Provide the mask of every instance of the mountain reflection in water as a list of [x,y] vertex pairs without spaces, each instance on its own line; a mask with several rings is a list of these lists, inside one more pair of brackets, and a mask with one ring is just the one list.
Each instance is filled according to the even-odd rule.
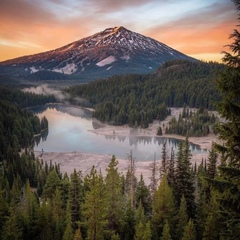
[[[45,116],[48,120],[49,124],[49,130],[47,139],[40,139],[40,142],[33,148],[38,151],[43,150],[46,152],[68,152],[77,151],[86,153],[115,155],[118,158],[126,158],[131,149],[134,157],[138,160],[153,160],[155,154],[160,160],[163,143],[166,142],[167,150],[167,154],[170,156],[171,149],[177,152],[179,140],[173,138],[153,137],[141,137],[131,134],[129,136],[105,135],[96,134],[89,131],[101,127],[101,123],[93,121],[92,116],[92,112],[78,107],[69,106],[58,104],[52,104],[54,105],[49,105],[32,108],[32,111],[41,117]],[[190,149],[193,154],[204,151],[198,146],[190,143]]]

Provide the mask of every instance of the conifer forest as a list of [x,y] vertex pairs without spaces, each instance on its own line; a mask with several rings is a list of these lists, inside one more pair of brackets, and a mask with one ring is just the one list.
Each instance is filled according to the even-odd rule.
[[[32,144],[36,136],[46,137],[49,123],[45,117],[40,119],[26,108],[56,101],[55,97],[26,93],[5,85],[0,85],[0,239],[5,240],[202,240],[240,240],[240,65],[240,37],[239,24],[230,36],[229,50],[223,53],[223,64],[177,61],[164,64],[155,75],[139,76],[133,75],[112,77],[107,80],[102,80],[63,90],[74,96],[79,96],[89,100],[88,105],[95,108],[95,117],[104,122],[109,122],[116,125],[128,124],[132,127],[137,126],[145,128],[155,119],[168,117],[170,107],[189,106],[199,109],[193,114],[186,107],[180,119],[173,119],[166,132],[185,136],[185,140],[180,142],[176,155],[170,148],[168,156],[165,143],[162,150],[162,158],[160,162],[152,159],[150,184],[146,184],[143,175],[138,179],[135,175],[136,160],[130,151],[128,158],[128,169],[125,175],[118,170],[118,159],[113,155],[110,159],[104,175],[93,166],[89,174],[84,175],[76,170],[69,174],[63,173],[59,165],[53,163],[47,164],[34,156]],[[213,131],[221,138],[222,144],[213,143],[207,158],[202,160],[201,165],[192,165],[193,158],[189,149],[189,136],[206,136],[209,132],[209,123],[214,124]],[[185,72],[189,73],[191,68],[191,77],[200,76],[196,80],[188,84]],[[209,114],[208,110],[216,110],[224,121],[216,121],[215,115]],[[205,88],[205,84],[209,79],[200,75],[207,73],[214,80]],[[236,8],[240,24],[240,1],[234,0]],[[181,71],[176,74],[173,70],[180,66]],[[192,125],[190,132],[186,126]],[[162,84],[158,83],[161,74]],[[178,86],[176,79],[181,79]]]

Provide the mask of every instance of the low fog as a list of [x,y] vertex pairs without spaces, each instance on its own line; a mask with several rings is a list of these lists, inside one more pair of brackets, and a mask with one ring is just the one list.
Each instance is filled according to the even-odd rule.
[[62,103],[69,104],[70,98],[72,104],[80,105],[86,107],[91,107],[91,104],[85,99],[78,97],[72,99],[70,95],[66,93],[63,93],[61,90],[55,89],[51,87],[47,84],[42,84],[42,85],[35,87],[31,87],[23,89],[23,91],[27,92],[31,92],[37,94],[49,95],[53,95],[56,99],[57,101]]
[[70,97],[67,93],[63,94],[62,91],[56,89],[50,88],[48,84],[44,84],[36,87],[32,87],[23,89],[23,91],[27,92],[31,92],[37,94],[49,95],[53,95],[57,100],[57,101],[61,102],[65,102],[69,100]]

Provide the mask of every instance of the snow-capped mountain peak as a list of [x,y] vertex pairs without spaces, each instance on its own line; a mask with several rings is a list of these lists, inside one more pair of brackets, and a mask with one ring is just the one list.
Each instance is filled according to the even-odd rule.
[[24,74],[36,74],[36,72],[45,71],[55,72],[75,76],[75,78],[87,77],[93,78],[110,76],[115,74],[136,73],[142,74],[144,73],[148,73],[156,69],[163,63],[168,60],[179,59],[195,60],[163,44],[153,39],[131,31],[121,26],[118,27],[108,28],[91,36],[76,41],[54,50],[33,55],[25,56],[5,61],[0,63],[0,67],[9,66],[17,68],[19,71],[24,69]]

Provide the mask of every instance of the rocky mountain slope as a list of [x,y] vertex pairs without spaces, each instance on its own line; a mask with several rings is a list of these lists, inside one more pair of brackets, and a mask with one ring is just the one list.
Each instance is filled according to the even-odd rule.
[[5,74],[14,73],[23,76],[29,76],[41,79],[60,79],[65,77],[74,79],[93,79],[110,76],[118,74],[124,74],[133,73],[144,74],[149,73],[157,69],[160,65],[169,60],[180,59],[194,60],[194,59],[164,44],[153,39],[131,31],[123,27],[115,27],[113,28],[108,28],[101,32],[95,34],[91,36],[74,42],[57,49],[33,55],[25,56],[5,61],[0,63],[0,71]]

